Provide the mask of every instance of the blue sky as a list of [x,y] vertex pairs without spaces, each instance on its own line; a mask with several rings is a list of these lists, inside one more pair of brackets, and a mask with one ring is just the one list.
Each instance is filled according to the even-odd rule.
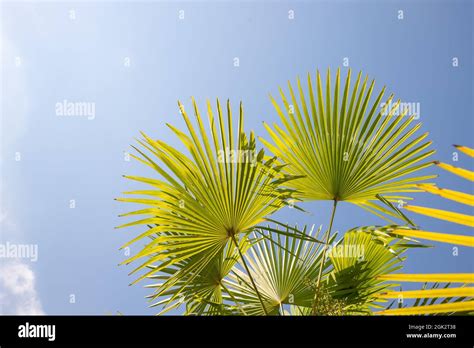
[[[150,176],[154,174],[134,161],[126,161],[124,155],[141,130],[177,146],[177,141],[165,126],[166,121],[182,128],[177,105],[178,99],[191,109],[190,97],[194,96],[203,109],[206,99],[230,99],[236,111],[241,100],[244,104],[247,129],[265,136],[262,122],[277,122],[277,117],[267,95],[278,93],[278,87],[316,70],[341,69],[346,72],[343,62],[346,56],[354,72],[361,70],[376,80],[376,91],[384,86],[403,101],[419,103],[422,129],[429,132],[436,151],[435,159],[473,170],[472,161],[460,153],[458,162],[453,162],[454,143],[473,147],[473,6],[471,1],[317,1],[156,2],[126,1],[50,2],[8,1],[1,4],[2,77],[1,82],[1,241],[38,245],[38,261],[0,259],[0,311],[4,313],[103,314],[119,311],[126,314],[154,314],[157,310],[148,308],[144,298],[149,292],[140,284],[130,287],[129,267],[116,265],[126,257],[118,248],[141,229],[114,230],[114,226],[123,223],[116,215],[132,208],[112,200],[122,192],[139,188],[139,184],[125,181],[121,174]],[[452,246],[433,243],[436,248],[410,251],[405,272],[472,272],[472,251],[460,246],[458,256],[452,256]],[[278,219],[292,223],[327,225],[331,202],[314,202],[303,205],[312,215],[285,210],[278,213]],[[355,207],[343,203],[336,214],[335,227],[340,232],[359,225],[383,224],[381,220]],[[94,118],[56,116],[56,104],[65,101],[92,103],[95,108]],[[470,228],[412,215],[423,229],[473,235]],[[472,214],[472,209],[424,194],[416,194],[416,203]],[[431,169],[440,175],[438,185],[472,193],[473,185],[448,173]],[[457,58],[458,66],[453,67],[453,58]],[[288,19],[291,9],[295,19]],[[73,294],[76,303],[69,303]]]

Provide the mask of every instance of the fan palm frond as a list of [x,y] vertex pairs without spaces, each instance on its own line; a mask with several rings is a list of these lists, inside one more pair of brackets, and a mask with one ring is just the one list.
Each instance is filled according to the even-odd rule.
[[[269,314],[278,315],[326,315],[369,314],[372,308],[380,308],[384,300],[377,295],[397,285],[378,278],[378,276],[392,273],[401,268],[402,254],[410,245],[407,241],[389,236],[383,232],[385,228],[372,229],[368,227],[348,231],[342,239],[336,242],[336,234],[332,235],[326,248],[320,244],[287,235],[273,243],[266,239],[261,240],[250,248],[246,255],[250,269]],[[232,292],[235,299],[241,303],[246,312],[252,315],[263,315],[257,295],[246,273],[236,267],[224,281],[228,290]],[[317,286],[320,267],[324,259],[320,287]],[[321,227],[317,232],[312,231],[308,234],[316,238],[321,234]],[[325,248],[329,257],[325,260]],[[305,226],[302,232],[308,231]],[[384,233],[380,236],[377,232]]]
[[375,82],[371,82],[369,87],[367,76],[363,81],[360,72],[351,91],[351,73],[349,69],[344,87],[340,86],[340,73],[338,69],[333,90],[329,70],[324,89],[319,71],[316,75],[316,89],[313,88],[313,81],[308,73],[306,96],[299,78],[297,84],[299,99],[289,82],[288,87],[290,94],[289,99],[280,88],[280,93],[283,103],[283,108],[271,97],[272,102],[283,125],[265,126],[273,143],[264,139],[260,139],[270,151],[285,163],[289,164],[285,171],[294,175],[305,175],[291,183],[291,187],[297,190],[299,197],[305,200],[323,200],[346,201],[362,207],[374,213],[395,216],[391,210],[378,205],[377,194],[383,195],[390,201],[411,199],[400,194],[410,192],[419,191],[415,184],[435,176],[412,176],[433,163],[424,161],[435,151],[429,149],[431,142],[426,140],[428,133],[415,135],[422,124],[413,124],[415,117],[406,115],[408,110],[398,113],[400,101],[395,102],[392,107],[393,94],[389,97],[382,110],[378,110],[385,92],[385,86],[371,105],[370,102]]
[[329,254],[333,268],[327,279],[327,286],[333,299],[345,302],[345,312],[355,314],[367,314],[381,306],[379,294],[392,288],[398,284],[385,282],[378,277],[390,274],[402,268],[403,254],[409,246],[420,246],[416,243],[410,244],[404,240],[392,237],[386,232],[391,230],[394,226],[368,226],[353,229],[346,232],[340,244],[335,247]]
[[160,287],[159,296],[180,283],[180,288],[174,292],[170,301],[176,300],[179,295],[194,279],[202,274],[210,263],[224,254],[230,243],[237,244],[241,237],[246,236],[267,217],[285,205],[293,190],[282,188],[285,182],[292,179],[291,175],[281,173],[282,167],[275,164],[275,159],[264,160],[264,150],[257,151],[253,131],[248,136],[244,131],[243,107],[241,103],[237,127],[234,125],[230,103],[227,101],[227,112],[225,117],[218,100],[216,118],[209,102],[207,108],[208,130],[193,98],[194,124],[180,102],[179,107],[187,128],[187,133],[167,124],[190,153],[185,154],[161,140],[156,140],[142,133],[143,139],[137,141],[142,149],[133,146],[139,155],[132,157],[154,170],[156,177],[152,178],[129,176],[125,177],[152,187],[149,189],[124,193],[142,196],[138,198],[120,198],[119,201],[143,204],[146,208],[121,215],[128,216],[146,215],[144,218],[118,227],[142,225],[153,226],[123,246],[129,245],[149,236],[155,237],[139,252],[126,260],[125,265],[141,258],[146,260],[131,273],[148,268],[134,283],[158,272],[174,270]]
[[[268,238],[262,238],[250,248],[245,257],[256,285],[266,307],[268,314],[274,315],[283,314],[285,304],[303,307],[311,307],[314,295],[314,289],[310,286],[318,274],[322,256],[323,245],[309,240],[296,237],[290,233],[295,229],[287,227],[285,234],[276,236],[262,230],[261,234],[265,233]],[[234,268],[224,282],[229,292],[235,297],[236,301],[242,303],[246,312],[251,315],[261,315],[265,313],[259,303],[258,295],[252,286],[249,277],[241,268]],[[320,235],[321,228],[308,230],[306,226],[301,230],[302,234],[316,238]],[[328,268],[330,262],[326,262],[324,269]]]
[[[161,315],[175,308],[185,305],[184,315],[221,315],[229,311],[229,307],[224,303],[222,293],[225,288],[223,284],[223,280],[239,260],[239,254],[234,243],[229,243],[225,248],[218,256],[214,258],[196,275],[189,273],[181,275],[173,287],[169,288],[162,285],[168,280],[183,269],[186,269],[187,264],[195,262],[196,257],[181,261],[174,265],[160,270],[160,272],[148,276],[148,279],[157,280],[161,282],[146,285],[147,288],[156,289],[154,293],[148,296],[151,300],[162,299],[150,305],[153,307],[163,305],[163,310],[157,314]],[[248,238],[241,238],[239,242],[239,248],[244,254],[250,246]],[[233,309],[243,315],[247,314],[238,306]],[[179,296],[173,296],[179,291]],[[153,265],[149,267],[153,270]]]

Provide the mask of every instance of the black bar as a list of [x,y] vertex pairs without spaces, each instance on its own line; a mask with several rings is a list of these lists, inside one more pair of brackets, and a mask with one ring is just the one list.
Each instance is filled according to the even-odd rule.
[[[344,345],[423,345],[427,346],[440,345],[472,347],[474,342],[474,320],[467,316],[438,316],[382,317],[378,316],[366,317],[189,317],[169,316],[165,317],[143,316],[2,316],[0,320],[0,348],[32,346],[55,346],[68,344],[129,345],[135,347],[151,344],[158,346],[172,347],[181,344],[190,346],[220,344],[233,344],[246,345],[250,343],[259,345],[268,344],[281,344],[292,347],[296,344],[310,344],[314,348],[315,344]],[[54,336],[44,327],[36,327],[31,325],[55,325]],[[20,329],[23,335],[43,332],[43,337],[19,337]],[[421,334],[422,337],[408,337],[408,335]],[[441,335],[437,338],[432,334]]]

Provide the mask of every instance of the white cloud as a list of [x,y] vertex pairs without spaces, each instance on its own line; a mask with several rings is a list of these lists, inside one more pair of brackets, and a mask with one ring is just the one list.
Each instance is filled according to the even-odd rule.
[[16,261],[7,261],[0,264],[0,314],[31,315],[43,315],[44,313],[35,286],[35,274],[28,264]]

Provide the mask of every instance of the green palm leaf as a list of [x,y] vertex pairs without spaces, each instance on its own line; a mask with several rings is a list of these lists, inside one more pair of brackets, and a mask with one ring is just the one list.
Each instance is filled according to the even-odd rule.
[[[395,274],[382,276],[378,279],[393,280],[405,282],[436,282],[432,290],[425,290],[426,283],[422,290],[416,290],[401,292],[390,292],[382,296],[397,296],[409,298],[418,298],[413,307],[409,307],[394,309],[389,308],[379,313],[383,315],[401,315],[449,313],[463,313],[472,314],[474,309],[473,294],[473,288],[465,285],[474,283],[474,274],[470,273],[452,274]],[[396,228],[389,231],[391,235],[423,239],[472,247],[474,246],[474,237],[465,235],[458,235],[411,229],[400,230]],[[407,206],[406,210],[464,225],[473,226],[473,216],[449,211],[425,207]],[[418,185],[422,190],[462,204],[473,205],[472,195],[457,191],[446,189],[441,189],[433,185]],[[436,161],[438,166],[468,179],[472,179],[472,172],[445,164]],[[455,147],[470,156],[474,153],[473,149],[455,144]],[[448,289],[450,283],[464,283],[463,287],[453,288]],[[439,282],[449,282],[445,289],[436,289]],[[419,298],[425,298],[420,306]],[[442,297],[442,303],[435,302]],[[427,297],[432,298],[429,304]]]
[[241,104],[237,128],[234,127],[230,103],[227,103],[227,116],[222,112],[220,104],[217,100],[217,119],[208,101],[207,107],[208,131],[193,99],[195,125],[179,102],[181,113],[187,127],[187,134],[168,124],[168,126],[187,149],[189,154],[185,154],[164,142],[142,134],[144,138],[138,141],[142,149],[134,147],[139,155],[133,157],[154,170],[155,178],[131,176],[126,178],[151,186],[150,189],[124,193],[141,196],[137,198],[120,198],[119,201],[143,204],[147,208],[127,213],[122,216],[146,215],[141,219],[125,224],[119,227],[147,225],[151,227],[123,246],[124,247],[150,236],[154,236],[140,252],[126,260],[126,264],[141,259],[142,263],[131,273],[147,269],[135,282],[159,272],[169,274],[153,298],[163,295],[175,287],[169,302],[176,300],[182,291],[207,269],[212,261],[222,257],[231,242],[236,244],[240,238],[248,235],[255,226],[265,221],[266,216],[270,215],[283,206],[293,190],[281,188],[283,184],[293,177],[281,173],[282,167],[275,165],[275,159],[263,160],[264,150],[257,152],[253,131],[247,136],[244,132],[243,108]]
[[392,273],[402,268],[403,254],[409,245],[403,240],[389,236],[386,231],[391,230],[394,226],[381,227],[369,226],[350,230],[345,234],[343,239],[329,254],[334,270],[328,275],[326,287],[329,291],[332,299],[342,301],[345,305],[344,310],[346,314],[367,314],[376,308],[380,308],[380,301],[379,294],[392,288],[398,284],[384,282],[378,277]]
[[393,201],[410,199],[400,194],[417,191],[416,183],[435,177],[411,175],[433,163],[423,161],[435,152],[428,149],[431,143],[425,140],[428,134],[415,135],[422,124],[413,124],[414,116],[406,117],[407,110],[396,116],[399,105],[399,100],[389,109],[393,96],[389,97],[383,109],[377,112],[385,92],[384,87],[371,104],[374,81],[368,86],[368,77],[362,81],[360,72],[351,91],[351,73],[349,69],[345,84],[341,91],[339,69],[337,73],[333,90],[331,86],[330,73],[328,69],[324,98],[324,91],[319,71],[316,76],[316,89],[313,89],[313,81],[308,73],[306,96],[299,78],[297,82],[298,96],[288,82],[289,98],[280,90],[283,108],[271,97],[272,102],[283,125],[265,126],[273,143],[264,139],[260,139],[270,151],[285,163],[290,165],[285,169],[289,174],[305,176],[290,183],[291,187],[297,190],[299,197],[305,200],[324,200],[347,201],[377,214],[382,213],[397,217],[396,213],[377,204],[376,194],[385,195],[386,200]]
[[[324,248],[321,244],[288,235],[278,238],[275,244],[264,238],[250,248],[246,255],[250,269],[269,314],[278,315],[315,315],[370,314],[372,309],[380,308],[386,300],[378,296],[397,285],[378,278],[380,276],[393,273],[401,268],[402,254],[410,245],[414,246],[419,244],[392,237],[385,232],[396,227],[366,227],[348,231],[342,239],[336,243],[336,234],[332,235],[328,244],[328,259],[324,262],[320,288],[316,284],[322,259],[325,257]],[[244,271],[235,267],[224,280],[227,288],[250,316],[264,314],[257,295]],[[302,231],[315,238],[319,237],[321,230],[307,232],[306,226]],[[226,299],[230,300],[229,296],[223,295]]]
[[[209,262],[204,269],[195,275],[192,273],[182,274],[179,279],[172,288],[165,288],[163,292],[163,283],[172,276],[186,269],[188,263],[192,263],[196,261],[196,257],[192,257],[188,260],[182,261],[170,267],[163,269],[159,272],[148,276],[149,279],[157,280],[161,282],[146,285],[147,288],[155,289],[154,294],[147,296],[152,300],[161,299],[150,306],[159,306],[163,305],[163,309],[159,314],[164,314],[170,310],[185,304],[186,308],[184,312],[185,315],[219,315],[224,314],[228,307],[223,300],[222,292],[225,287],[222,283],[223,280],[239,260],[239,254],[234,244],[230,242],[223,251]],[[242,238],[239,244],[240,251],[244,252],[249,248],[250,244],[246,238]],[[240,314],[246,313],[240,309]],[[179,296],[173,296],[179,292]],[[188,279],[192,279],[191,283]],[[239,310],[237,306],[235,310]]]
[[[292,305],[304,307],[311,307],[314,295],[314,291],[311,284],[318,275],[320,265],[322,258],[322,244],[313,242],[312,240],[299,238],[297,233],[272,236],[272,232],[264,231],[259,231],[269,238],[262,238],[250,248],[246,255],[247,261],[252,275],[265,304],[267,313],[274,315],[283,314],[283,305]],[[242,303],[248,315],[261,315],[265,314],[259,302],[258,295],[252,286],[249,277],[241,268],[236,267],[223,282],[238,302]],[[321,228],[317,229],[312,228],[309,232],[305,226],[301,233],[315,239],[320,235]],[[287,227],[285,232],[290,232],[296,228]],[[330,266],[327,261],[324,269]],[[330,241],[334,239],[334,235]]]
[[[451,284],[447,283],[442,289],[439,283],[434,283],[429,290],[427,287],[428,283],[424,283],[421,290],[390,292],[381,294],[382,297],[389,298],[398,298],[398,308],[392,308],[394,301],[384,310],[376,313],[380,315],[439,315],[466,314],[471,315],[474,310],[474,304],[473,297],[474,293],[472,287],[467,287],[465,283],[462,287],[450,288]],[[404,299],[409,299],[411,298],[416,299],[412,305],[404,305]]]

